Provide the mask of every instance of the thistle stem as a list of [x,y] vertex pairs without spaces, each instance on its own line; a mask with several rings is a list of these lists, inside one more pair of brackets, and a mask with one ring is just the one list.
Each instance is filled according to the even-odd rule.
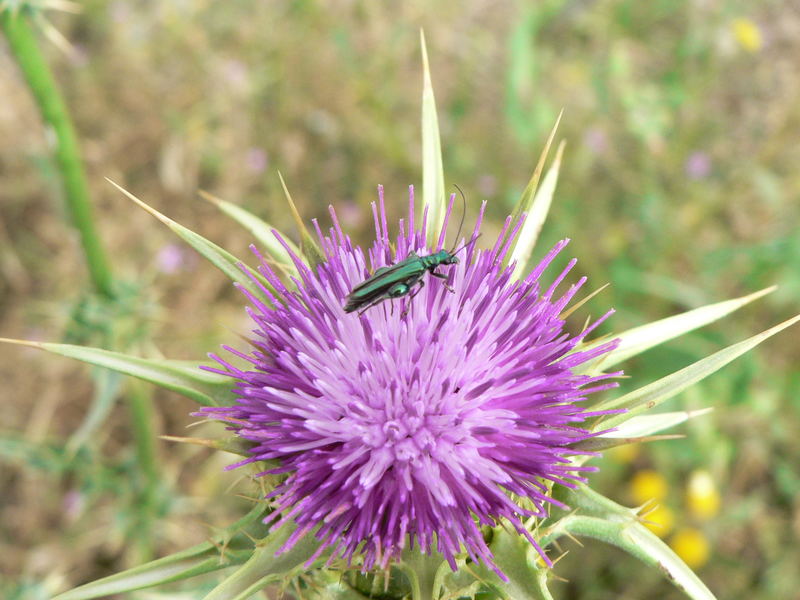
[[[141,488],[138,492],[140,508],[138,512],[142,520],[149,520],[155,518],[157,510],[158,491],[160,482],[155,430],[154,426],[155,416],[152,397],[149,391],[139,381],[131,381],[128,387],[128,400],[135,445],[136,449],[136,461],[142,477]],[[137,536],[139,543],[137,560],[151,560],[153,551],[151,535]],[[142,523],[143,529],[148,532],[150,531],[149,523]]]
[[55,157],[62,179],[67,211],[79,234],[93,286],[103,297],[113,298],[112,279],[109,264],[94,225],[89,193],[82,161],[75,132],[65,104],[50,70],[38,45],[35,34],[23,12],[0,8],[0,23],[8,41],[9,47],[25,79],[46,124],[52,127],[55,139]]
[[295,544],[291,549],[276,555],[296,529],[295,524],[283,524],[277,531],[270,531],[269,535],[257,545],[250,559],[205,596],[203,600],[228,600],[247,597],[267,585],[274,578],[279,578],[295,572],[303,567],[316,551],[318,544],[312,533],[308,533]]

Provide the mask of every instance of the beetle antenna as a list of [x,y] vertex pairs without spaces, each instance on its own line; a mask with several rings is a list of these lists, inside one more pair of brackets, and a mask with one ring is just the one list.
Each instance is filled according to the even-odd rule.
[[[462,215],[457,234],[455,238],[454,247],[455,249],[455,244],[457,244],[462,228],[464,221],[466,209],[466,201],[464,193],[461,189],[457,184],[453,184],[460,194],[462,198],[463,206]],[[451,250],[450,254],[452,255],[455,253]]]
[[479,233],[478,233],[466,243],[453,252],[451,252],[451,255],[454,255],[474,242],[483,234]]

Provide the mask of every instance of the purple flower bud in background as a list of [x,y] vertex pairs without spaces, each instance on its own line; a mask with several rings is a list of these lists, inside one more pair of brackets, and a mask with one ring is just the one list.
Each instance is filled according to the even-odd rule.
[[265,171],[268,165],[268,160],[267,153],[262,148],[256,147],[252,147],[247,150],[245,160],[245,164],[249,171],[259,174]]
[[[456,568],[455,556],[463,552],[499,571],[480,527],[507,523],[538,548],[526,520],[548,515],[549,483],[574,486],[591,467],[570,464],[574,443],[591,437],[584,420],[599,415],[580,406],[587,394],[614,387],[609,374],[586,375],[579,367],[615,348],[615,340],[583,351],[576,346],[614,311],[610,311],[576,336],[565,330],[562,315],[586,278],[561,291],[556,291],[575,264],[575,259],[549,283],[542,282],[543,272],[569,241],[560,241],[526,277],[512,278],[515,266],[502,264],[522,223],[508,219],[491,250],[479,250],[473,242],[459,252],[460,263],[439,267],[453,291],[428,274],[418,293],[349,314],[342,309],[349,291],[377,269],[404,259],[413,251],[422,256],[442,248],[447,218],[436,248],[426,245],[425,227],[415,229],[413,189],[407,219],[399,222],[399,234],[391,244],[382,194],[379,207],[372,205],[377,239],[365,253],[344,233],[332,208],[333,226],[326,235],[316,226],[326,260],[312,269],[294,255],[298,286],[289,288],[263,260],[259,270],[277,293],[261,288],[277,308],[271,308],[247,291],[253,328],[249,353],[224,348],[248,363],[240,368],[213,354],[221,369],[211,369],[235,378],[237,401],[233,406],[205,408],[199,415],[225,420],[239,436],[251,442],[250,457],[231,467],[262,461],[274,461],[264,473],[286,476],[269,495],[276,509],[267,520],[279,525],[292,520],[299,526],[283,550],[313,530],[322,551],[349,561],[360,555],[362,568],[385,567],[409,544],[427,553],[435,548]],[[485,204],[469,239],[474,240],[481,227]]]
[[695,151],[689,155],[684,164],[684,170],[687,176],[691,179],[697,180],[705,178],[711,173],[712,163],[708,154],[702,151]]
[[599,127],[592,127],[585,132],[583,141],[586,147],[594,153],[597,154],[604,154],[608,149],[608,137],[605,131]]
[[173,274],[186,267],[187,263],[187,256],[184,248],[178,244],[170,243],[163,246],[158,252],[156,256],[156,266],[159,271],[166,274]]

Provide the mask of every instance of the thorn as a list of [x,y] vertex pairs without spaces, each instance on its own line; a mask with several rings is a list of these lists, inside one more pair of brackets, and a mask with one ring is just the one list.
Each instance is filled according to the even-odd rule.
[[568,309],[568,310],[559,315],[559,318],[563,320],[568,317],[592,298],[601,292],[605,289],[610,286],[610,283],[606,283],[606,284],[591,293]]
[[5,343],[24,346],[40,349],[45,349],[44,343],[32,341],[9,338],[0,337],[0,342]]

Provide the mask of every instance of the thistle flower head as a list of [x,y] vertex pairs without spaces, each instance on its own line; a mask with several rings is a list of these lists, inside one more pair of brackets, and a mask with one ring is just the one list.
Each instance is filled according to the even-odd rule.
[[[287,475],[271,494],[277,509],[270,518],[295,521],[298,528],[286,547],[313,529],[322,550],[350,561],[360,556],[362,568],[384,567],[410,543],[427,552],[435,548],[455,567],[455,556],[462,552],[495,567],[480,527],[507,521],[535,545],[526,520],[547,515],[548,482],[573,486],[586,468],[570,464],[571,445],[592,435],[581,424],[591,414],[579,405],[588,393],[611,387],[610,375],[590,376],[576,372],[576,367],[613,349],[614,341],[581,352],[575,348],[611,311],[577,336],[566,333],[561,315],[586,278],[560,293],[556,291],[575,263],[574,259],[549,285],[541,282],[542,273],[569,240],[560,241],[526,277],[514,279],[514,265],[502,266],[520,223],[509,218],[490,251],[467,242],[458,262],[438,267],[449,285],[426,274],[410,294],[355,313],[343,309],[348,293],[378,268],[402,261],[413,251],[422,257],[442,250],[450,208],[436,246],[426,248],[425,223],[415,230],[413,188],[407,220],[400,219],[399,234],[391,245],[381,190],[379,206],[372,205],[377,239],[365,254],[342,230],[331,207],[333,226],[326,236],[314,222],[326,260],[313,270],[292,254],[299,276],[290,289],[263,260],[259,271],[278,293],[263,290],[277,308],[269,307],[247,291],[254,327],[249,354],[225,348],[249,362],[249,368],[238,368],[218,356],[212,356],[236,382],[237,402],[232,406],[205,409],[203,414],[227,421],[239,436],[252,442],[250,457],[234,466],[265,460],[277,460],[280,466],[265,472]],[[471,237],[474,241],[480,229],[485,202]]]

